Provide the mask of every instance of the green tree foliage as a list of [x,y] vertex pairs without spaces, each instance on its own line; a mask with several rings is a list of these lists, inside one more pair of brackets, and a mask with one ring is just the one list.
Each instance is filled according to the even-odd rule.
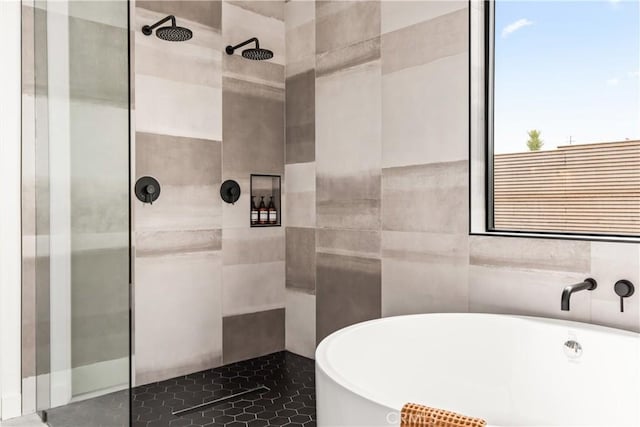
[[542,147],[544,144],[543,140],[540,139],[541,132],[538,130],[533,130],[527,131],[529,138],[527,142],[527,147],[528,147],[530,151],[539,151]]

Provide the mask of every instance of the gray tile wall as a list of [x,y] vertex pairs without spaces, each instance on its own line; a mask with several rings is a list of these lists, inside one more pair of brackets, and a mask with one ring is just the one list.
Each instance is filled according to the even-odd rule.
[[225,1],[222,5],[222,32],[224,45],[233,45],[255,36],[259,38],[261,46],[272,50],[275,58],[269,61],[250,61],[238,56],[223,55],[223,179],[235,179],[241,184],[244,194],[235,205],[225,204],[223,210],[223,281],[222,294],[223,334],[223,363],[228,363],[284,349],[285,335],[285,227],[263,228],[250,228],[248,213],[249,203],[249,177],[251,173],[285,175],[285,46],[284,1]]
[[[308,2],[292,0],[285,5],[287,48],[287,205],[291,221],[287,230],[287,349],[312,357],[316,342],[336,329],[368,318],[426,312],[483,312],[528,314],[572,319],[640,331],[639,299],[628,300],[625,313],[619,313],[612,283],[623,277],[638,281],[640,273],[639,245],[555,240],[468,236],[468,13],[466,1],[394,1],[322,1]],[[559,299],[563,286],[591,275],[602,281],[594,293],[577,295],[571,313],[560,312]],[[303,155],[312,135],[308,123],[315,125],[313,140],[315,157]],[[316,74],[313,98],[309,81],[312,68]],[[315,228],[315,239],[305,230]],[[315,49],[315,62],[307,53]],[[315,260],[310,255],[315,244]]]
[[316,125],[316,8],[315,1],[293,0],[285,3],[285,30],[287,58],[285,71],[286,79],[286,123],[285,170],[286,174],[285,189],[286,196],[284,209],[286,225],[286,284],[285,299],[286,349],[312,358],[315,347],[316,335],[315,319],[316,289]]
[[[136,126],[135,176],[152,175],[160,181],[162,188],[160,199],[152,205],[143,205],[135,199],[135,302],[136,383],[147,383],[283,349],[285,337],[285,228],[249,229],[249,174],[254,173],[284,174],[285,136],[284,2],[177,1],[137,1],[136,6],[135,38]],[[185,43],[170,43],[142,35],[139,30],[142,25],[154,22],[168,14],[175,14],[179,24],[193,29],[194,38]],[[262,46],[274,50],[273,61],[256,62],[224,54],[224,46],[238,43],[254,36],[259,38]],[[238,180],[243,191],[241,199],[234,205],[224,204],[219,195],[220,183],[227,179]]]
[[360,321],[379,317],[381,312],[381,270],[380,245],[382,164],[381,159],[381,100],[380,2],[316,2],[316,216],[317,220],[316,247],[316,342],[335,330]]
[[[144,205],[133,197],[135,240],[135,364],[136,384],[152,382],[219,365],[222,361],[222,203],[219,196],[219,186],[222,181],[222,67],[221,4],[216,1],[137,1],[132,25],[135,39],[135,162],[134,179],[147,175],[155,177],[161,184],[161,197],[151,205]],[[190,28],[195,36],[191,40],[181,43],[165,42],[154,36],[144,36],[139,29],[162,18],[168,14],[175,14],[178,24]]]

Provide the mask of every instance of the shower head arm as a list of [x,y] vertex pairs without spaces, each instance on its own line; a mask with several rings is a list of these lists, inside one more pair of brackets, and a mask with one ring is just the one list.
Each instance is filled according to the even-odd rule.
[[145,35],[151,35],[152,31],[159,26],[168,21],[171,20],[171,24],[174,28],[176,25],[176,20],[174,15],[170,15],[150,26],[148,25],[143,26],[142,31]]
[[225,50],[227,54],[232,55],[236,49],[237,49],[253,42],[255,42],[255,48],[257,49],[261,48],[259,46],[259,40],[254,37],[234,46],[227,46]]

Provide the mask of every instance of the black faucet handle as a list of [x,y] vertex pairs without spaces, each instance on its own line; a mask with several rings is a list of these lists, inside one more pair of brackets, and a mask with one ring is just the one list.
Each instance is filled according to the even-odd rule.
[[161,187],[159,183],[155,178],[149,176],[145,176],[140,178],[136,181],[134,190],[136,196],[140,201],[144,203],[151,204],[158,199],[161,191]]
[[627,298],[633,295],[635,290],[633,283],[626,279],[622,279],[617,281],[614,286],[614,290],[616,294],[620,297],[620,311],[624,313],[624,298]]

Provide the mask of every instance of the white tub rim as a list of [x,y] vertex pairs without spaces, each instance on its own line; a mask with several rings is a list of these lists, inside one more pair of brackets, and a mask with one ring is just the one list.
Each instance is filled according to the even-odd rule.
[[[430,317],[472,317],[495,318],[506,318],[550,324],[584,330],[594,333],[613,334],[637,339],[640,333],[611,327],[571,320],[558,319],[543,317],[505,314],[483,313],[453,312],[451,313],[429,313],[392,316],[365,321],[346,327],[334,332],[323,339],[317,347],[315,354],[315,366],[339,386],[358,395],[362,398],[383,407],[391,412],[398,412],[402,409],[392,407],[379,396],[347,380],[328,363],[326,354],[332,342],[336,340],[345,334],[383,322],[391,320]],[[499,427],[498,425],[491,424],[492,427]]]

